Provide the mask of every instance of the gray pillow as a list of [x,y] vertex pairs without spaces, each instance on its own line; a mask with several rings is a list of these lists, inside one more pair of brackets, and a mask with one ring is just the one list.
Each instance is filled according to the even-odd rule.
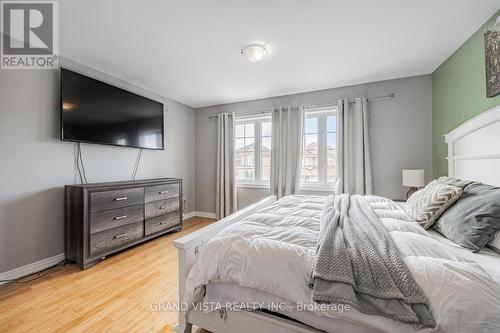
[[472,181],[464,180],[456,178],[443,176],[439,178],[438,177],[437,181],[443,184],[450,185],[462,188],[463,189],[469,185],[477,182]]
[[464,247],[471,249],[475,252],[479,251],[489,243],[500,229],[500,188],[475,182],[465,187],[463,193],[456,203],[447,210],[434,225],[433,229],[437,231],[447,238]]

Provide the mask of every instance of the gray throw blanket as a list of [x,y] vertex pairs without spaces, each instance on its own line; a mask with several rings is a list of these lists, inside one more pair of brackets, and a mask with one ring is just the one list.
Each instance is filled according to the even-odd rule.
[[433,327],[435,322],[426,304],[426,299],[421,289],[416,283],[391,237],[370,206],[362,196],[342,194],[328,197],[321,218],[320,236],[313,271],[313,301],[321,303],[334,303],[349,304],[363,313],[383,316],[404,322],[420,324]]

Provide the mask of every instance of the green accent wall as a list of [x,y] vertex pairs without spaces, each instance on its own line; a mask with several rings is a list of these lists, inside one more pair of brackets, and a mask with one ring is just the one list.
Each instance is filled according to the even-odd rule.
[[433,109],[432,115],[433,133],[433,174],[434,178],[448,174],[447,149],[443,136],[464,122],[500,104],[500,95],[490,98],[486,97],[485,61],[484,46],[484,31],[492,25],[500,14],[499,10],[451,56],[441,65],[435,71],[432,75]]

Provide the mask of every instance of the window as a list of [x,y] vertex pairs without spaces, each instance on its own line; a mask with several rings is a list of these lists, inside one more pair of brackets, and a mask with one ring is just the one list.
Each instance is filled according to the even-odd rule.
[[260,117],[244,118],[236,119],[235,132],[235,152],[236,174],[236,179],[239,184],[249,184],[265,186],[269,184],[270,177],[271,155],[271,140],[272,132],[271,117],[268,115]]
[[337,174],[336,169],[336,110],[333,106],[326,108],[321,108],[307,109],[305,112],[305,119],[303,137],[303,153],[302,160],[301,181],[306,185],[332,186]]

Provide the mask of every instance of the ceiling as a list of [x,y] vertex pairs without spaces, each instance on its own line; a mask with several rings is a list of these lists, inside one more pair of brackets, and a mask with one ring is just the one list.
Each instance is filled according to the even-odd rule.
[[[500,0],[348,0],[246,0],[105,0],[60,0],[60,53],[64,56],[190,106],[198,107],[302,92],[431,73],[489,18],[500,6]],[[262,42],[268,44],[270,55],[261,63],[251,63],[239,56],[240,48],[249,42]]]

